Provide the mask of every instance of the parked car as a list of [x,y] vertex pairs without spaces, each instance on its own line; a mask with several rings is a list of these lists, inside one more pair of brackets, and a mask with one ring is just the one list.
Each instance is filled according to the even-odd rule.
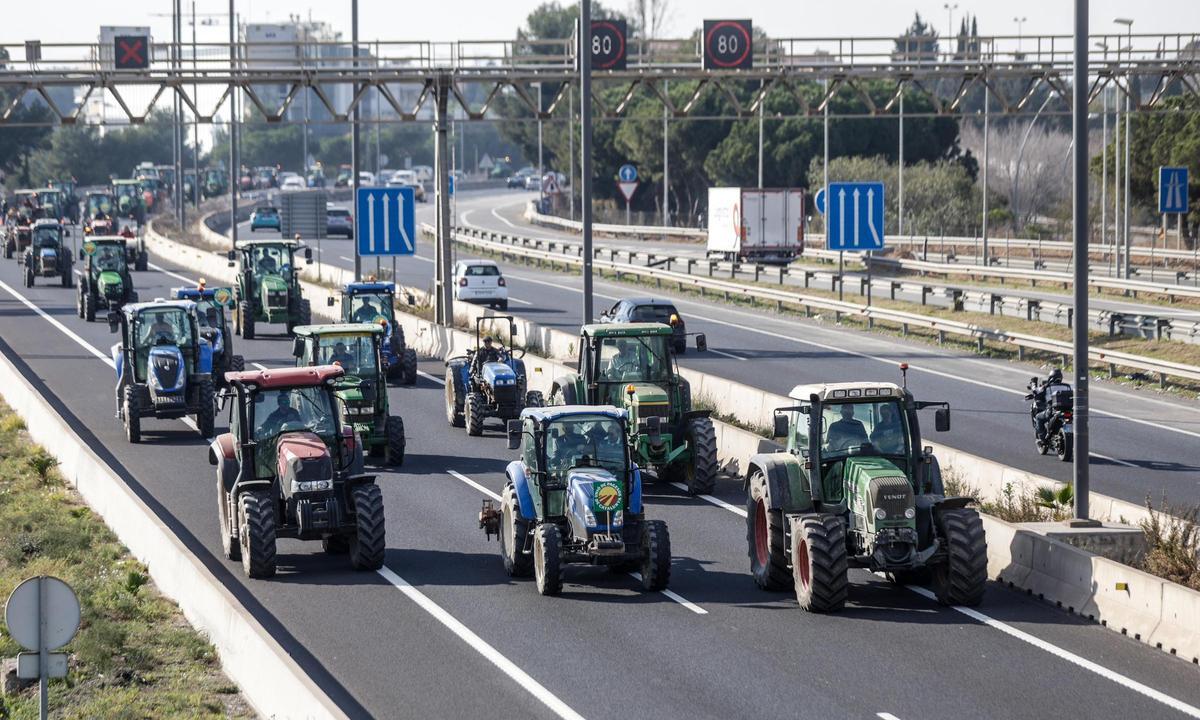
[[607,310],[601,312],[600,323],[631,323],[644,322],[659,323],[671,326],[673,330],[672,340],[676,354],[684,354],[686,350],[686,325],[680,313],[670,300],[648,297],[636,297],[620,300]]
[[337,235],[342,235],[348,238],[353,238],[354,230],[353,217],[348,209],[335,207],[328,207],[326,212],[327,216],[327,225],[326,232],[328,236]]
[[289,192],[302,190],[306,189],[306,181],[302,178],[296,176],[294,177],[289,177],[283,180],[281,185],[280,190],[284,192]]
[[250,229],[253,232],[259,229],[273,229],[277,231],[281,230],[281,220],[278,208],[267,206],[257,208],[252,212],[250,220]]
[[530,167],[525,167],[518,170],[512,175],[507,178],[506,185],[509,188],[525,189],[527,178],[531,177],[536,177],[537,173],[535,168]]
[[391,177],[387,182],[387,187],[412,187],[414,190],[414,197],[417,202],[426,202],[426,192],[423,185],[417,178],[415,172],[407,170],[398,170],[393,173]]
[[508,305],[508,295],[505,279],[496,263],[489,260],[466,260],[456,263],[454,271],[454,299],[463,301],[484,304],[505,311]]
[[537,191],[541,189],[542,183],[542,178],[535,174],[526,177],[524,181],[524,189],[526,190]]
[[414,165],[411,169],[415,174],[417,180],[422,183],[431,182],[433,181],[433,171],[432,167],[424,165]]
[[359,185],[361,186],[372,187],[377,185],[375,174],[368,171],[359,171]]

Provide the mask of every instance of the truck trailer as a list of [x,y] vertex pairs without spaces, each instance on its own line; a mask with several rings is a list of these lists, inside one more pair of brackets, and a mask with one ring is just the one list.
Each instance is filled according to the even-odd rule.
[[708,226],[707,255],[711,258],[757,262],[788,263],[803,252],[806,219],[805,214],[805,191],[797,189],[710,188],[708,192]]

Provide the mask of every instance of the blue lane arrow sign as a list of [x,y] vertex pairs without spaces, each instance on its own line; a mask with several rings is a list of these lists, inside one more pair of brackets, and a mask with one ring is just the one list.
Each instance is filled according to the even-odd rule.
[[1189,212],[1188,181],[1188,167],[1164,167],[1159,167],[1159,212],[1163,214],[1174,213],[1185,214]]
[[411,255],[415,253],[414,189],[410,187],[394,187],[390,188],[360,188],[356,199],[355,234],[359,256]]
[[636,167],[631,164],[624,164],[619,168],[618,175],[620,182],[627,183],[632,183],[637,181],[638,177],[638,173]]
[[830,183],[829,190],[825,197],[827,236],[827,249],[841,251],[855,251],[878,250],[884,247],[883,223],[884,217],[884,188],[881,182],[854,182],[850,183]]

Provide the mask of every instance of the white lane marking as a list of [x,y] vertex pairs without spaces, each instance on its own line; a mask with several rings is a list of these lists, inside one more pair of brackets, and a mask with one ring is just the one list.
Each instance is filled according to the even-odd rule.
[[260,363],[254,362],[249,363],[260,371],[266,371],[270,369],[268,367]]
[[435,382],[444,386],[445,382],[444,378],[440,378],[426,372],[418,370],[418,375],[425,378]]
[[[468,477],[456,471],[448,469],[447,473],[481,492],[499,502],[502,500],[501,496]],[[662,590],[661,593],[665,596],[693,612],[697,614],[708,614],[706,610],[677,594],[669,590]],[[627,574],[641,582],[641,577],[640,573],[632,572]]]
[[[523,228],[519,227],[500,214],[496,208],[491,208],[491,215],[513,229],[522,230]],[[465,216],[464,219],[465,222]]]
[[1135,463],[1122,460],[1107,455],[1099,454],[1101,453],[1089,452],[1090,456],[1101,459],[1124,466],[1134,468],[1140,468],[1140,466]]
[[447,628],[473,649],[494,665],[559,717],[571,720],[583,720],[583,716],[577,713],[563,701],[484,640],[423,593],[415,588],[392,570],[385,566],[376,572]]
[[736,360],[745,361],[747,358],[723,351],[712,348],[708,348],[707,351],[709,352]]
[[352,263],[354,262],[354,259],[350,257],[344,256],[339,255],[338,258],[344,261]]
[[[697,495],[697,497],[746,519],[747,513],[745,509],[733,505],[711,495]],[[673,482],[669,484],[687,493],[688,489],[685,483],[678,482]]]
[[[952,609],[973,619],[1076,665],[1084,669],[1194,718],[1200,718],[1200,709],[1163,693],[1069,651],[1036,637],[1002,621],[997,620],[974,609],[961,606],[951,606]],[[936,595],[926,588],[910,585],[907,589],[936,602]]]
[[531,306],[533,305],[533,303],[525,300],[519,299],[514,297],[510,297],[509,300],[522,305]]
[[[14,297],[58,329],[65,335],[102,361],[111,368],[115,369],[115,362],[111,357],[105,354],[59,321],[48,314],[25,297],[5,283],[0,280],[0,286]],[[185,417],[179,419],[182,423],[199,433],[199,428],[191,418]],[[211,441],[212,437],[204,439]]]
[[168,270],[154,263],[147,263],[148,267],[167,275],[188,283],[194,284],[197,283],[197,279],[190,278]]
[[893,714],[886,712],[880,712],[875,716],[881,720],[901,720]]

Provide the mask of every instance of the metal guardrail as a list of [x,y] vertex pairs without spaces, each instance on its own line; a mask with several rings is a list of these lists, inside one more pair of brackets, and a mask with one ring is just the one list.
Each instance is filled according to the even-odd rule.
[[[816,309],[862,318],[870,326],[876,321],[898,324],[906,334],[910,326],[935,331],[940,342],[949,334],[974,339],[981,350],[987,340],[1014,346],[1020,359],[1027,349],[1069,356],[1074,348],[1070,342],[901,311],[801,294],[780,289],[764,288],[714,278],[607,260],[597,255],[593,260],[593,267],[610,270],[620,276],[624,274],[655,281],[658,285],[667,282],[698,290],[702,295],[713,293],[775,303],[781,308],[785,305],[800,306],[807,312]],[[460,229],[453,235],[456,242],[488,251],[571,266],[582,266],[582,247],[577,243],[549,241],[478,229]],[[1128,353],[1092,348],[1089,354],[1090,362],[1107,365],[1112,375],[1118,366],[1158,375],[1160,385],[1165,385],[1167,376],[1200,381],[1200,367]],[[431,225],[423,224],[422,229],[427,235],[435,234]]]

